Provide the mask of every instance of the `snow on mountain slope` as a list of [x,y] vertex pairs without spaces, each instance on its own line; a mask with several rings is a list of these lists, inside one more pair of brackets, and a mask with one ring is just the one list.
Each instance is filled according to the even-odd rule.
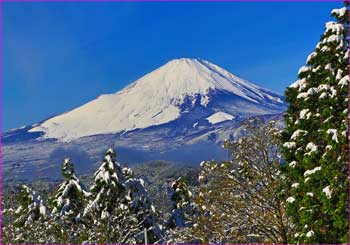
[[229,120],[233,120],[234,118],[235,117],[231,115],[223,112],[218,112],[214,114],[209,117],[205,118],[210,122],[208,123],[215,124],[225,121]]
[[161,67],[137,80],[117,93],[100,96],[96,99],[71,111],[52,118],[33,128],[28,132],[44,132],[44,138],[56,138],[65,141],[70,141],[85,136],[113,133],[164,124],[175,120],[182,115],[182,105],[189,100],[193,107],[199,105],[205,108],[215,99],[214,94],[219,92],[235,96],[257,107],[265,105],[284,105],[281,96],[237,77],[225,70],[205,60],[181,58],[170,61]]

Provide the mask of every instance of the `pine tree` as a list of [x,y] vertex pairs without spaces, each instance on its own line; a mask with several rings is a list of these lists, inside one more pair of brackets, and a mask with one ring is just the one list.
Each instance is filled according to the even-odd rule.
[[122,194],[125,188],[123,181],[123,176],[121,167],[119,163],[115,159],[116,155],[113,149],[109,148],[106,153],[101,165],[94,175],[94,183],[90,190],[92,196],[91,200],[87,206],[84,211],[84,216],[91,216],[97,219],[108,219],[108,218],[113,210],[122,203]]
[[60,184],[56,193],[52,201],[53,208],[52,213],[59,219],[63,219],[67,221],[72,223],[76,223],[79,219],[82,210],[86,202],[86,198],[91,194],[85,191],[83,186],[77,176],[75,175],[74,166],[70,159],[66,158],[63,163],[61,170],[62,176],[64,177],[64,181]]
[[79,243],[80,241],[79,235],[80,223],[80,218],[84,207],[90,194],[89,192],[85,191],[85,187],[84,187],[75,173],[74,166],[70,159],[66,158],[63,162],[61,170],[61,173],[64,179],[63,181],[59,186],[54,196],[49,199],[49,203],[52,208],[51,216],[46,226],[50,229],[46,232],[50,235],[49,241],[63,243]]
[[289,107],[285,116],[286,126],[283,135],[284,146],[283,152],[287,163],[285,168],[291,188],[291,196],[287,198],[288,206],[288,212],[291,216],[295,225],[294,242],[305,243],[343,243],[348,242],[348,229],[349,211],[347,207],[348,174],[347,157],[349,153],[347,149],[348,141],[347,128],[349,76],[349,46],[348,42],[349,16],[349,11],[345,8],[332,10],[332,14],[338,21],[325,23],[325,31],[315,49],[308,57],[306,66],[301,67],[298,74],[298,79],[286,92],[286,98],[289,103]]
[[[122,234],[120,226],[120,218],[127,215],[127,207],[124,200],[123,194],[125,190],[124,182],[121,165],[115,160],[116,154],[112,148],[109,148],[106,152],[101,165],[94,175],[94,183],[90,189],[91,195],[88,205],[85,207],[83,215],[83,222],[89,230],[85,242],[110,243],[120,243],[122,240]],[[119,230],[114,229],[118,226]]]
[[[10,209],[4,210],[4,214],[10,215],[15,218],[12,224],[5,227],[3,231],[3,242],[30,243],[34,241],[39,241],[44,242],[43,231],[45,231],[45,226],[40,225],[46,221],[48,216],[48,210],[41,196],[26,185],[21,185],[18,196],[20,206],[15,210]],[[37,230],[38,226],[42,229]],[[40,237],[43,239],[36,239]]]
[[100,167],[96,172],[94,176],[94,183],[90,190],[92,194],[91,199],[84,211],[83,222],[86,226],[86,232],[82,235],[84,238],[84,242],[93,243],[132,243],[143,242],[142,227],[135,214],[131,211],[128,198],[126,198],[127,192],[127,188],[125,181],[129,180],[132,176],[132,170],[126,167],[122,169],[120,164],[115,160],[116,154],[112,148],[109,148],[106,152],[104,159]]
[[188,219],[193,213],[193,206],[191,203],[192,194],[188,187],[186,181],[183,177],[179,177],[176,181],[174,181],[171,185],[173,192],[171,196],[171,199],[173,203],[173,208],[171,217],[167,224],[168,228],[183,227],[189,226],[191,225]]
[[137,178],[134,177],[131,169],[125,169],[125,173],[128,173],[128,178],[125,183],[126,188],[126,192],[125,197],[128,202],[128,207],[132,215],[138,222],[138,226],[142,232],[135,236],[137,243],[145,243],[145,236],[147,236],[147,243],[153,243],[161,241],[162,237],[162,232],[160,227],[157,222],[157,215],[154,207],[146,189],[145,188],[143,179]]
[[20,188],[19,197],[20,202],[20,206],[18,208],[14,213],[17,218],[16,218],[15,222],[14,222],[16,226],[20,227],[29,225],[35,221],[37,221],[42,218],[45,218],[47,214],[47,208],[44,203],[40,195],[39,195],[34,191],[26,185],[22,185]]

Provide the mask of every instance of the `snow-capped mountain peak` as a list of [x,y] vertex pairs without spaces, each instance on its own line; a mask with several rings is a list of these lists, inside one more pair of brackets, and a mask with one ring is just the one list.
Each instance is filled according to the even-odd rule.
[[[189,95],[200,94],[203,98],[208,94],[210,90],[218,90],[230,92],[242,97],[258,104],[261,99],[264,99],[264,94],[261,92],[262,88],[238,77],[219,67],[205,60],[199,59],[180,58],[172,60],[154,71],[146,75],[118,93],[119,94],[125,93],[132,88],[137,88],[148,91],[156,91],[158,95],[165,96],[168,98],[183,100],[183,95]],[[270,95],[270,99],[274,99],[276,98]]]
[[232,112],[243,113],[239,110],[245,109],[249,114],[268,114],[279,110],[285,105],[281,96],[235,76],[227,71],[207,61],[200,59],[181,58],[172,60],[150,73],[142,77],[120,91],[113,94],[103,95],[88,103],[64,114],[54,117],[31,129],[30,132],[43,131],[45,138],[56,138],[67,141],[90,135],[113,133],[164,124],[178,119],[183,113],[183,107],[189,103],[192,109],[199,106],[211,111],[207,113],[213,114],[217,109],[209,106],[219,104],[220,98],[227,97],[233,106],[225,105],[226,112],[235,116]]

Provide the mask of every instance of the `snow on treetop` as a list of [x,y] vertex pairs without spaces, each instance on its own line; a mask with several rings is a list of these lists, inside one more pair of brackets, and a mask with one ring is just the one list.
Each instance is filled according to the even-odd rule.
[[342,7],[344,8],[337,9],[333,9],[331,12],[332,15],[335,15],[339,17],[339,18],[343,17],[346,13],[346,7]]
[[326,32],[330,31],[335,33],[337,34],[341,34],[344,30],[344,25],[340,24],[336,23],[338,22],[330,21],[325,24]]
[[106,152],[108,154],[115,154],[115,150],[114,152],[113,148],[110,147]]
[[137,80],[117,93],[102,95],[90,102],[73,110],[50,119],[31,129],[30,132],[44,132],[44,138],[56,138],[65,141],[73,140],[81,137],[100,134],[115,133],[164,124],[179,118],[181,114],[181,105],[189,98],[193,101],[197,100],[204,107],[210,103],[214,93],[220,91],[246,100],[259,106],[264,103],[272,103],[284,106],[281,96],[240,78],[221,68],[205,60],[183,58],[173,60]]

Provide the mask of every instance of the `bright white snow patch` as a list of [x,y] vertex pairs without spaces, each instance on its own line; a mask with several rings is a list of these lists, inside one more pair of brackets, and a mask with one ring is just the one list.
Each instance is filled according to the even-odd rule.
[[331,198],[332,193],[332,189],[331,191],[330,186],[327,186],[321,190],[323,191],[321,192],[325,193],[325,194],[327,198]]
[[308,63],[318,54],[316,52],[312,52],[307,58],[307,63]]
[[348,84],[350,79],[349,75],[344,76],[341,80],[340,80],[338,84],[342,87],[347,85]]
[[319,99],[323,99],[327,97],[328,95],[328,93],[327,92],[323,92],[319,97]]
[[303,92],[297,95],[297,99],[307,98],[309,94],[307,93],[309,92]]
[[229,114],[222,112],[217,112],[206,118],[209,122],[209,123],[214,124],[215,124],[225,121],[229,120],[233,120],[235,117]]
[[329,31],[333,32],[337,34],[341,34],[342,33],[344,29],[344,25],[338,23],[333,21],[332,21],[325,23],[326,31],[326,32]]
[[288,197],[286,200],[286,202],[291,203],[292,203],[296,200],[295,199],[294,197]]
[[298,129],[298,130],[295,131],[292,135],[290,139],[292,140],[296,140],[300,135],[304,135],[307,134],[307,131]]
[[324,40],[324,41],[328,43],[333,42],[340,42],[342,39],[342,37],[338,35],[334,34],[332,35]]
[[310,142],[309,142],[306,147],[306,150],[310,151],[307,153],[310,154],[317,151],[317,147],[314,143]]
[[303,66],[299,69],[298,74],[300,75],[302,73],[306,72],[310,70],[310,67],[306,66]]
[[309,109],[304,109],[300,111],[300,116],[299,114],[300,119],[306,119],[304,118],[309,119],[311,116],[311,112],[309,112]]
[[46,217],[47,212],[46,208],[42,203],[42,201],[40,204],[39,211],[42,216]]
[[342,78],[343,71],[341,69],[337,70],[337,72],[336,79],[339,80]]
[[290,186],[293,188],[298,188],[299,187],[299,183],[294,183]]
[[345,15],[346,11],[346,7],[342,7],[344,8],[337,9],[333,9],[331,12],[331,14],[337,15],[337,16],[341,17]]
[[289,163],[289,166],[293,168],[297,165],[297,162],[295,161],[291,161],[293,162]]
[[321,169],[320,165],[319,167],[315,167],[314,169],[305,171],[304,173],[304,177],[306,177],[315,173],[316,173],[316,172],[321,170]]
[[323,90],[327,91],[331,90],[331,86],[328,84],[322,84],[318,86],[318,91],[322,91]]
[[332,140],[338,143],[337,130],[338,129],[328,129],[327,132],[327,134],[332,135]]
[[306,237],[310,237],[314,235],[314,231],[310,230],[310,231],[306,233]]
[[289,149],[295,148],[296,147],[296,143],[294,142],[286,142],[282,145],[285,147]]
[[300,91],[306,87],[306,83],[307,83],[305,79],[303,78],[304,79],[300,79],[295,82],[291,85],[289,86],[292,88],[298,89]]

